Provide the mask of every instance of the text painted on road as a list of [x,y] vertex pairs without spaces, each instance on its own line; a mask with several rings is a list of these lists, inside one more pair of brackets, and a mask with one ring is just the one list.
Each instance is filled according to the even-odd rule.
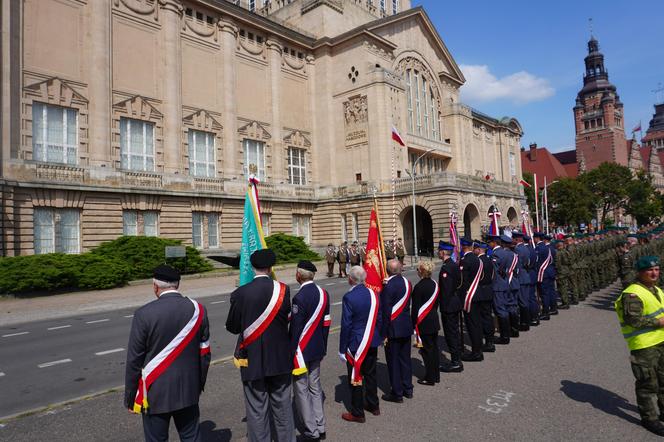
[[496,414],[500,413],[508,407],[512,397],[516,393],[508,392],[503,390],[499,390],[498,392],[489,397],[486,401],[486,405],[479,405],[478,408],[490,413]]
[[98,352],[95,353],[96,356],[101,356],[118,352],[121,352],[125,350],[122,348],[117,348],[115,349]]
[[38,368],[45,368],[53,366],[68,363],[73,361],[70,359],[62,359],[64,360],[60,360],[49,362],[43,363],[38,365]]
[[108,319],[102,319],[98,320],[95,320],[86,322],[86,324],[92,324],[106,322],[110,320]]
[[2,335],[3,338],[18,336],[23,335],[29,334],[29,332],[19,332],[15,333]]

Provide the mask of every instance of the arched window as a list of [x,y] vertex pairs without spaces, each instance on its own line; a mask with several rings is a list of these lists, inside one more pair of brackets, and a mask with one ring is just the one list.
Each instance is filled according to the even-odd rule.
[[441,140],[438,103],[432,86],[421,72],[416,69],[407,69],[405,74],[408,114],[408,127],[410,133],[433,140]]

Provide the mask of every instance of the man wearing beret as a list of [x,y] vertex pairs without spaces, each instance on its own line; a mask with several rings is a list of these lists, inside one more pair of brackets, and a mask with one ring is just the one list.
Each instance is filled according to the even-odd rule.
[[325,427],[326,423],[323,406],[323,394],[320,378],[320,364],[326,354],[329,329],[331,323],[329,293],[313,282],[317,267],[309,261],[300,261],[297,266],[295,278],[300,285],[300,291],[293,297],[290,330],[292,350],[294,355],[293,368],[294,383],[293,392],[295,410],[299,427],[305,440],[319,440],[325,438],[326,431]]
[[439,275],[439,303],[441,319],[445,339],[450,355],[451,362],[445,364],[441,364],[440,370],[444,372],[462,372],[464,368],[461,359],[463,348],[462,337],[460,331],[460,319],[463,303],[457,294],[461,284],[461,276],[459,265],[451,258],[451,254],[454,250],[454,245],[444,241],[439,241],[438,256],[443,262]]
[[327,265],[328,269],[327,276],[330,277],[334,276],[334,265],[336,261],[336,257],[337,255],[336,250],[333,244],[329,243],[326,250],[325,254],[325,258]]
[[635,386],[637,401],[642,424],[648,430],[660,436],[664,436],[664,425],[661,421],[664,414],[664,385],[660,385],[664,379],[664,292],[656,285],[660,273],[659,258],[655,256],[644,256],[638,259],[635,267],[638,274],[637,279],[623,291],[615,303],[615,307],[621,326],[621,331],[631,353],[630,360],[633,372],[636,379]]
[[234,361],[241,369],[249,441],[295,441],[291,396],[291,372],[293,368],[293,357],[288,327],[288,320],[291,305],[289,287],[281,282],[272,280],[271,269],[276,261],[276,256],[271,249],[261,249],[254,252],[249,258],[255,274],[254,280],[240,287],[231,293],[229,314],[225,325],[229,332],[240,335]]
[[180,275],[176,269],[162,264],[153,271],[153,290],[157,299],[137,310],[133,317],[127,352],[124,404],[130,411],[142,414],[145,441],[167,441],[171,417],[182,441],[201,441],[199,425],[199,397],[204,388],[210,363],[209,325],[206,312],[202,305],[191,299],[182,296],[178,291]]

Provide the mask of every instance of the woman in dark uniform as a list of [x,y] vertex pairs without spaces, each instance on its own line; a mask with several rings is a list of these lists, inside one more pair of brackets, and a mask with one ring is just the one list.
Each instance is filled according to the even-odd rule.
[[419,352],[422,357],[425,368],[425,378],[417,381],[422,385],[434,385],[440,381],[439,361],[440,355],[438,344],[438,333],[440,326],[437,312],[439,288],[437,282],[430,278],[435,264],[430,261],[420,261],[417,268],[418,274],[421,279],[415,286],[412,293],[412,306],[411,313],[413,324],[416,324],[416,346],[420,348]]

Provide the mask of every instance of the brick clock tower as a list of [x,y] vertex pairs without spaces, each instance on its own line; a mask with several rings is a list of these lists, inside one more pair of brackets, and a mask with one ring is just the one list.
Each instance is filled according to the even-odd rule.
[[616,91],[616,87],[608,81],[608,73],[604,65],[604,56],[599,50],[599,45],[596,38],[592,37],[588,43],[588,54],[585,58],[584,86],[579,92],[576,99],[576,104],[573,109],[575,120],[577,163],[586,170],[590,170],[605,162],[614,162],[624,165],[628,164],[628,151],[624,131],[623,105]]

